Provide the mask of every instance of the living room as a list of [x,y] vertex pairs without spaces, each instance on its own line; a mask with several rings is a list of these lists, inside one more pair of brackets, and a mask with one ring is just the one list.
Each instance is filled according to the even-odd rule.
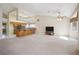
[[[0,15],[1,19],[0,17],[1,22],[0,25],[1,29],[0,34],[0,40],[1,38],[0,45],[1,43],[0,47],[2,47],[6,49],[2,49],[0,50],[1,54],[6,54],[4,55],[11,54],[23,54],[27,55],[29,54],[34,55],[34,54],[38,55],[41,54],[48,55],[52,55],[56,54],[59,55],[63,54],[61,55],[67,54],[71,55],[72,54],[76,54],[76,52],[78,49],[78,36],[79,30],[78,26],[79,22],[78,18],[79,10],[79,4],[77,3],[54,3],[56,4],[52,3],[18,3],[20,4],[14,3],[2,3],[1,5],[0,3],[1,8],[0,10],[1,14]],[[26,47],[23,45],[27,45]],[[9,47],[7,48],[5,48],[6,47],[4,46]],[[2,45],[3,43],[3,47]],[[5,42],[7,43],[4,43]]]

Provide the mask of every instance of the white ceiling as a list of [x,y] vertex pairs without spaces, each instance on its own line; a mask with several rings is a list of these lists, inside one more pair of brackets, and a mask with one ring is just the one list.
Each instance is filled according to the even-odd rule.
[[[8,3],[10,4],[6,3],[7,4],[3,3],[5,4],[0,4],[1,7],[2,5],[2,7],[5,12],[11,8],[16,7],[20,9],[18,10],[24,10],[26,12],[24,13],[29,12],[35,15],[44,15],[57,16],[57,11],[60,11],[63,16],[68,16],[68,17],[72,15],[73,12],[78,4],[74,3],[15,3],[17,4]],[[48,11],[49,11],[49,12],[48,13]]]

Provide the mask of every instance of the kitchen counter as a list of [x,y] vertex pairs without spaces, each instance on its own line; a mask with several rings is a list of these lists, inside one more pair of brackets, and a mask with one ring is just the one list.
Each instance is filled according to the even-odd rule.
[[24,36],[34,34],[36,30],[36,28],[30,28],[22,30],[18,30],[16,31],[16,35],[17,37]]

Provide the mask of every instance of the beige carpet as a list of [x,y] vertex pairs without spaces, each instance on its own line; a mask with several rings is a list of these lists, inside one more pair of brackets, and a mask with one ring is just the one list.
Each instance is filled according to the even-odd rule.
[[77,40],[72,40],[68,39],[70,40],[59,39],[59,38],[55,36],[43,35],[28,35],[30,36],[26,36],[17,38],[6,39],[0,40],[0,54],[5,55],[19,55],[17,54],[22,55],[66,55],[75,54],[75,52],[77,48],[77,43],[78,45]]

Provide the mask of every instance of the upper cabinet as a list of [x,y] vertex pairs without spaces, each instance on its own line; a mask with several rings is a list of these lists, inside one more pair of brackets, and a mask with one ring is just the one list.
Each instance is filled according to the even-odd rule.
[[78,12],[76,11],[72,16],[71,18],[77,17],[78,16]]
[[70,20],[70,22],[73,22],[78,21],[78,12],[76,11],[72,16]]

